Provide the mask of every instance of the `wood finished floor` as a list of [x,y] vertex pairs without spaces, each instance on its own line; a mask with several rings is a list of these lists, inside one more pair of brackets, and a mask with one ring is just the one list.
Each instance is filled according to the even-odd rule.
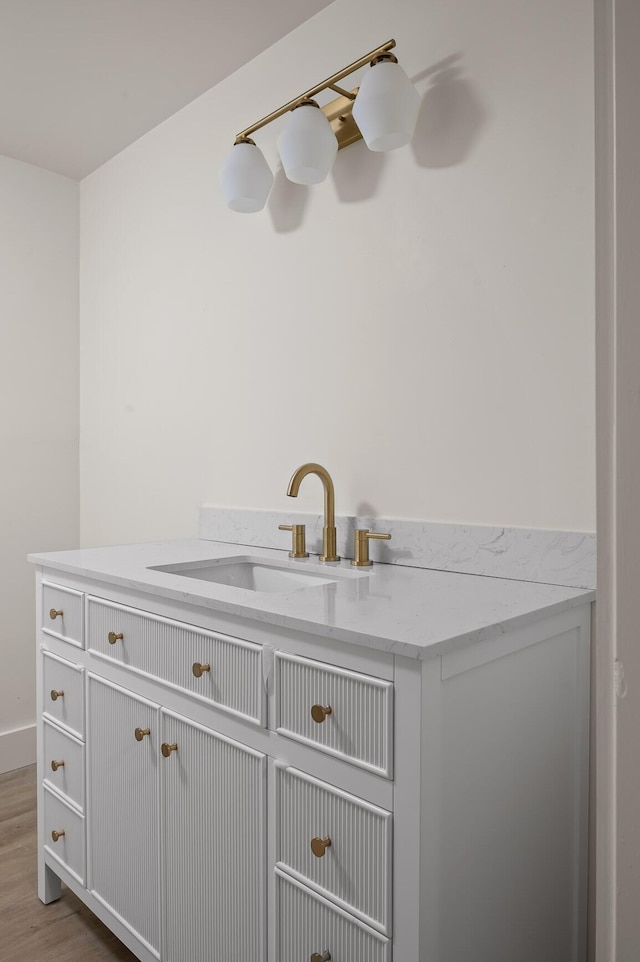
[[37,897],[36,835],[36,774],[35,765],[0,775],[0,962],[93,962],[99,960],[129,960],[137,962],[136,957],[63,885],[61,899],[45,907]]

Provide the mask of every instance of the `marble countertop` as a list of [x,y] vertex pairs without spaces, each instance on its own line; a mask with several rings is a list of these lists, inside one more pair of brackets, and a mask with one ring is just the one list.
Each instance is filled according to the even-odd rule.
[[[31,554],[28,560],[42,567],[270,624],[416,658],[425,658],[460,648],[536,621],[540,616],[554,614],[595,600],[593,590],[378,563],[370,568],[355,569],[347,559],[335,564],[320,565],[317,558],[290,560],[287,551],[196,539]],[[323,583],[286,592],[259,592],[152,569],[157,566],[225,559],[247,558],[274,563],[299,572],[317,573],[336,579],[335,583]]]

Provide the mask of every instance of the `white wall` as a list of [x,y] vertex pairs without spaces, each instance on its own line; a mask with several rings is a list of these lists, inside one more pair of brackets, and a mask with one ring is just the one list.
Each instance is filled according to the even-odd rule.
[[[339,0],[104,166],[81,183],[81,537],[84,545],[194,535],[200,503],[285,508],[288,477],[301,462],[314,459],[328,466],[336,482],[337,512],[446,521],[590,530],[595,528],[594,423],[593,29],[591,0],[484,0]],[[311,190],[291,185],[279,174],[268,209],[256,216],[233,215],[220,202],[216,175],[237,131],[393,35],[399,58],[425,98],[414,144],[391,155],[373,155],[360,143],[340,153],[328,182]],[[312,484],[300,496],[299,510],[321,511],[320,489]],[[255,136],[274,164],[276,123]]]
[[68,179],[0,156],[0,357],[3,361],[0,382],[0,448],[2,452],[0,476],[0,644],[3,665],[0,674],[0,772],[35,761],[35,689],[34,572],[25,555],[31,551],[78,546],[78,482],[78,184]]

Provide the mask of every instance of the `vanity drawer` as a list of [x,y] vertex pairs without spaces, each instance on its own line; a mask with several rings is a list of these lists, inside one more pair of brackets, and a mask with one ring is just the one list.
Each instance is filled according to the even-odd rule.
[[73,736],[64,732],[56,726],[45,720],[43,724],[43,779],[46,785],[59,793],[82,811],[84,808],[84,744]]
[[203,700],[209,704],[262,725],[266,724],[265,695],[262,674],[262,648],[258,645],[161,617],[89,596],[87,602],[87,647],[96,654],[146,676],[151,676],[174,688]]
[[79,667],[49,652],[43,651],[43,713],[52,719],[59,725],[69,730],[79,738],[83,738],[84,730],[84,696],[83,673]]
[[41,629],[47,634],[80,648],[84,646],[83,593],[45,581],[42,581],[42,596]]
[[43,793],[44,815],[44,835],[43,842],[45,850],[66,867],[79,883],[84,885],[85,867],[85,828],[84,817],[53,793],[45,785]]
[[277,946],[276,957],[279,962],[306,962],[317,954],[321,959],[325,957],[337,962],[391,962],[391,942],[356,919],[312,893],[301,884],[289,878],[276,868],[277,916]]
[[388,778],[392,777],[393,710],[393,686],[391,682],[301,657],[275,652],[276,728],[278,732]]
[[277,808],[276,860],[280,867],[386,935],[391,933],[392,831],[392,814],[293,768],[286,768],[276,764]]

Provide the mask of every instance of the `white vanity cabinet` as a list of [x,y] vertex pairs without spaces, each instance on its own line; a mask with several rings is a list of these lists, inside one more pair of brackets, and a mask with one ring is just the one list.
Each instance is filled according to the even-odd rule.
[[38,573],[39,807],[39,895],[45,903],[58,897],[62,880],[145,962],[440,962],[586,962],[586,899],[590,603],[532,617],[514,630],[485,631],[481,640],[422,658],[376,650],[222,611],[44,567]]
[[[210,958],[266,959],[266,825],[267,755],[215,730],[215,715],[209,727],[165,706],[165,698],[171,691],[183,693],[176,703],[189,709],[189,698],[261,724],[263,712],[262,647],[86,595],[86,634],[75,638],[73,647],[86,649],[82,655],[56,642],[48,631],[41,636],[41,742],[39,751],[42,783],[40,830],[45,863],[41,867],[41,897],[47,902],[60,893],[58,879],[81,885],[80,895],[141,959],[165,959],[171,962],[208,962]],[[138,689],[161,677],[165,684],[152,685],[154,700],[144,696]],[[47,585],[44,590],[58,598],[65,588]],[[46,648],[47,644],[65,652],[73,663]]]

